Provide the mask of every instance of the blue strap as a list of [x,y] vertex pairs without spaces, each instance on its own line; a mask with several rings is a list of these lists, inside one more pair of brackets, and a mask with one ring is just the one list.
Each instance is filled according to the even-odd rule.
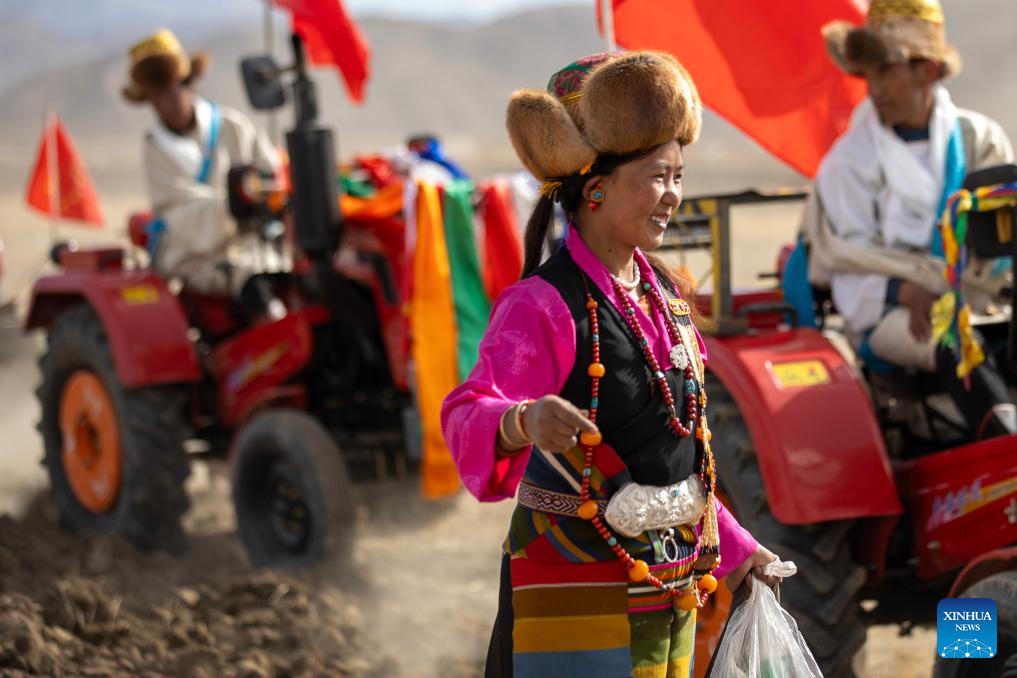
[[[966,173],[966,155],[959,117],[951,133],[948,144],[946,153],[943,190],[941,194],[936,213],[937,225],[940,220],[950,196],[962,188]],[[934,227],[931,248],[932,254],[939,258],[945,258],[941,232],[938,227]]]
[[156,254],[159,246],[162,234],[166,231],[167,227],[166,223],[161,217],[157,217],[145,224],[145,231],[148,236],[146,246],[149,256],[150,265],[154,266]]
[[817,327],[815,311],[815,297],[808,276],[808,263],[804,239],[801,235],[785,265],[781,282],[785,301],[795,308],[799,326],[813,328]]
[[218,105],[214,102],[210,102],[211,110],[211,117],[207,142],[199,172],[196,178],[201,183],[208,184],[209,182],[215,150],[217,146],[220,128],[221,116]]

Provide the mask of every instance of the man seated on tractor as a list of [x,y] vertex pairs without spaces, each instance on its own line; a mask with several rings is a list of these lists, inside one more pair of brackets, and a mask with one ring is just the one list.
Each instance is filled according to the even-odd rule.
[[147,132],[144,147],[144,164],[149,196],[156,218],[149,227],[148,247],[153,267],[168,277],[180,278],[188,289],[199,293],[229,295],[239,300],[248,316],[278,318],[285,314],[285,306],[274,296],[268,278],[259,275],[267,251],[257,234],[240,232],[228,209],[227,177],[231,168],[248,165],[274,175],[281,160],[269,137],[242,113],[197,96],[193,86],[211,65],[208,54],[200,52],[188,57],[173,33],[162,29],[130,48],[130,81],[121,91],[126,100],[134,104],[150,103],[156,114],[156,124]]
[[1012,162],[1013,152],[1009,138],[996,122],[980,114],[955,107],[941,81],[957,72],[961,63],[956,50],[946,42],[942,11],[937,0],[872,0],[863,27],[835,21],[822,29],[827,48],[836,64],[850,74],[867,80],[868,97],[855,113],[853,123],[823,159],[815,181],[815,195],[806,211],[804,230],[812,248],[809,265],[813,267],[818,249],[820,263],[826,260],[833,300],[863,358],[934,373],[959,407],[972,436],[978,439],[1017,431],[1017,413],[1001,377],[988,362],[975,371],[966,385],[956,376],[956,359],[951,351],[931,340],[932,307],[947,285],[932,257],[942,258],[942,245],[936,225],[949,195],[961,188],[965,174],[983,167]]

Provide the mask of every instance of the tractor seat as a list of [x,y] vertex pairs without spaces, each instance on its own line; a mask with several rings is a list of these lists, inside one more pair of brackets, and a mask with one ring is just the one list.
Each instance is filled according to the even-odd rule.
[[152,212],[144,211],[131,213],[128,218],[128,223],[127,230],[130,242],[136,246],[148,251],[151,259],[152,252],[149,244],[153,244],[152,239],[153,225],[158,221]]
[[239,307],[234,299],[228,295],[208,294],[184,287],[177,295],[191,325],[197,328],[210,337],[218,338],[233,334],[244,326],[244,319]]
[[[219,338],[233,333],[242,327],[244,323],[242,314],[234,299],[228,295],[207,294],[184,287],[179,293],[178,297],[190,324],[211,337]],[[154,246],[156,242],[152,237],[160,232],[156,225],[161,223],[152,212],[143,211],[130,214],[128,221],[128,235],[132,244],[149,252],[149,266],[151,267]]]

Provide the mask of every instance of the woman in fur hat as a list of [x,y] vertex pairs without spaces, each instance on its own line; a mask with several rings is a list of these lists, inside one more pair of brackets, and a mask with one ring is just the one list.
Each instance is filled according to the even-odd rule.
[[[518,497],[505,546],[500,602],[486,670],[492,676],[690,676],[696,612],[725,574],[732,590],[776,556],[759,545],[714,498],[715,478],[703,386],[705,351],[677,282],[659,262],[644,253],[660,247],[667,223],[682,199],[683,147],[694,141],[700,129],[701,103],[688,73],[669,55],[650,52],[595,55],[575,62],[552,76],[547,91],[525,90],[514,93],[508,107],[508,131],[521,161],[543,183],[542,196],[526,228],[524,278],[499,297],[481,345],[479,360],[467,381],[448,396],[443,407],[443,430],[465,485],[483,502]],[[556,202],[571,218],[565,245],[541,264],[543,244]]]
[[265,172],[274,173],[279,165],[278,153],[267,136],[242,113],[200,97],[194,91],[195,82],[207,71],[211,59],[202,51],[189,57],[171,31],[161,30],[135,44],[130,51],[130,82],[121,90],[125,99],[135,105],[150,104],[156,115],[156,124],[147,132],[144,147],[144,168],[153,212],[157,218],[150,230],[148,249],[154,266],[165,276],[180,278],[188,288],[202,293],[234,295],[252,316],[281,316],[285,310],[259,275],[262,263],[272,256],[254,234],[240,235],[227,207],[226,178],[231,167],[252,165]]

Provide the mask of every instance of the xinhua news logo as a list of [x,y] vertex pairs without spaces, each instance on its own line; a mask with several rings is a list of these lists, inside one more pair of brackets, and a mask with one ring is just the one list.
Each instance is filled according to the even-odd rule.
[[948,598],[940,601],[937,610],[937,653],[944,658],[992,658],[997,651],[997,606],[995,601],[987,598]]

